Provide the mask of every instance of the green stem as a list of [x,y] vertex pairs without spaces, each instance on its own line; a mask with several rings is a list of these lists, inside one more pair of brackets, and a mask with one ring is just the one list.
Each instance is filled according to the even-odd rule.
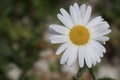
[[76,75],[77,76],[73,78],[73,80],[77,80],[80,76],[81,78],[81,76],[86,69],[87,68],[86,64],[83,68],[79,68],[79,70]]
[[97,80],[96,79],[93,72],[92,68],[89,68],[89,71],[93,79],[93,80]]
[[73,77],[72,80],[78,80],[78,78],[82,76],[83,72],[88,68],[91,75],[93,80],[97,80],[96,79],[93,72],[92,68],[89,68],[85,65],[83,68],[79,68],[79,70],[76,75],[76,77]]
[[83,73],[86,69],[88,67],[84,66],[83,68],[79,68],[79,72],[78,70],[76,77],[79,78]]

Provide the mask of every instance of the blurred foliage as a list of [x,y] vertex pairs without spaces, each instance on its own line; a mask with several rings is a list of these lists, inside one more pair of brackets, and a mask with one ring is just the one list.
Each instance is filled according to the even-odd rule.
[[102,0],[98,3],[97,3],[96,7],[97,5],[96,10],[100,12],[98,13],[102,13],[103,17],[106,17],[104,18],[111,22],[116,24],[120,25],[120,0]]
[[61,1],[57,0],[0,0],[0,64],[1,62],[0,69],[0,80],[8,80],[5,73],[6,71],[6,65],[7,67],[9,63],[13,63],[17,65],[23,72],[20,78],[20,80],[36,80],[34,76],[32,76],[29,78],[28,79],[25,75],[26,71],[30,69],[35,61],[38,59],[40,50],[42,50],[48,47],[48,43],[43,39],[43,35],[46,30],[45,22],[47,21],[47,16],[54,14],[57,7],[55,6],[59,4],[58,3],[62,2],[62,0]]

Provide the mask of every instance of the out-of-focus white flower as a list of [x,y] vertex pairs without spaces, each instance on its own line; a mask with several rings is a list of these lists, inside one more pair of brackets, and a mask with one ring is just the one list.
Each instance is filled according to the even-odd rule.
[[6,71],[6,76],[11,80],[19,80],[19,78],[22,72],[20,68],[18,68],[15,64],[11,63],[13,64],[9,64],[7,68],[9,69]]
[[61,71],[68,73],[72,75],[75,75],[78,70],[78,65],[74,65],[71,67],[64,65],[63,67],[62,65]]
[[39,60],[34,64],[34,68],[39,72],[48,72],[49,70],[49,66],[47,61],[45,60]]
[[40,51],[40,56],[43,57],[47,57],[53,54],[53,51],[51,49],[48,49]]
[[104,64],[100,66],[99,65],[97,77],[100,78],[104,77],[108,77],[113,79],[118,80],[120,79],[119,74],[120,74],[119,71],[119,67],[111,65],[106,63],[107,64]]

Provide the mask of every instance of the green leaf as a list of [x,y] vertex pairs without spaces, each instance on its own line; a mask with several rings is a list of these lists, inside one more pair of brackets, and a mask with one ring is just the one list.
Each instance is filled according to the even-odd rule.
[[106,78],[102,78],[100,79],[97,80],[114,80],[116,79]]

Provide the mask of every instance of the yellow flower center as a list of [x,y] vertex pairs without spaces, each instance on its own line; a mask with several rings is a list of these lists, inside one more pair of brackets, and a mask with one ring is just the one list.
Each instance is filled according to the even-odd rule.
[[74,26],[71,30],[69,34],[70,39],[74,44],[78,45],[82,45],[86,44],[89,40],[90,36],[90,34],[88,30],[88,29],[83,26],[79,25],[75,25],[77,26]]

